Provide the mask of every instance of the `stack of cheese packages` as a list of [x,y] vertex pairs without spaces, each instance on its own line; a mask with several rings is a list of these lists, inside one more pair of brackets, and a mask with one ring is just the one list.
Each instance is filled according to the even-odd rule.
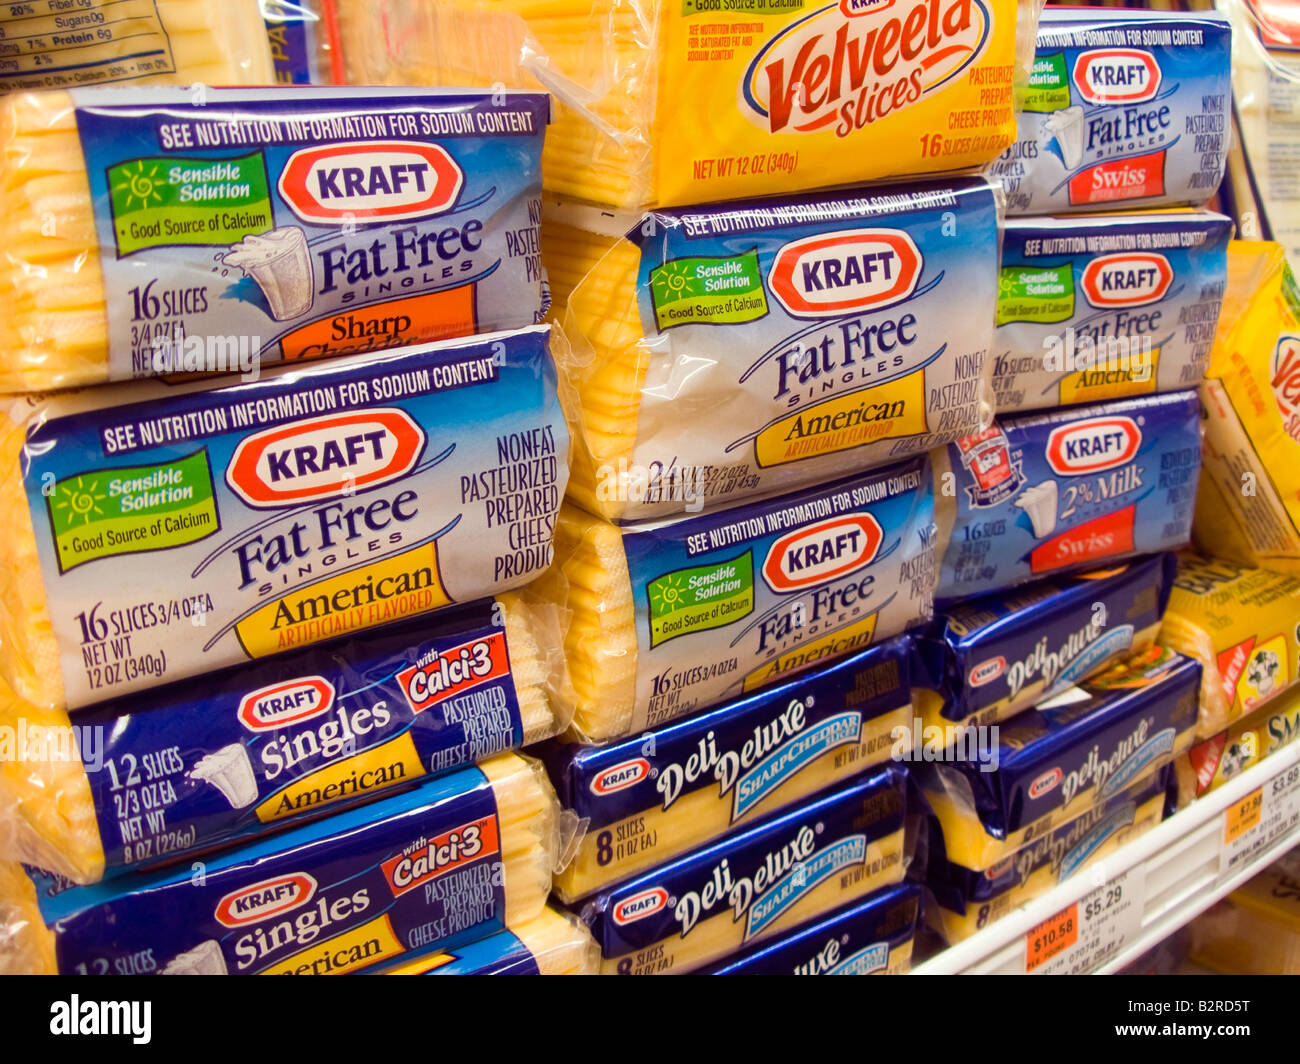
[[[213,974],[592,970],[596,961],[588,931],[546,905],[568,823],[540,764],[513,752],[565,729],[571,716],[560,611],[524,588],[549,566],[570,453],[538,255],[542,145],[552,106],[545,93],[276,88],[258,3],[160,0],[155,4],[83,3],[105,28],[85,50],[40,21],[55,4],[25,3],[28,36],[49,47],[23,76],[6,75],[0,105],[0,257],[0,513],[0,972]],[[102,80],[235,83],[248,88],[93,85]]]

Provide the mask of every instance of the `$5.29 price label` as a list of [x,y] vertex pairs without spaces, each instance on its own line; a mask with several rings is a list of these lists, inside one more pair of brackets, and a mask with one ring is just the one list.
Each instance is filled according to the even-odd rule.
[[1036,974],[1081,974],[1093,971],[1120,950],[1140,931],[1144,904],[1144,876],[1141,868],[1135,868],[1103,883],[1084,897],[1030,930],[1025,939],[1025,972]]

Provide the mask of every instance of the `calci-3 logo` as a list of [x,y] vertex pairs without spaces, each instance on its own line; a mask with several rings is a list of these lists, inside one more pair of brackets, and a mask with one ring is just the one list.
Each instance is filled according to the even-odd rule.
[[840,138],[903,110],[960,77],[985,52],[992,24],[987,0],[839,0],[793,22],[761,46],[746,70],[740,90],[740,110],[752,121],[769,133],[809,133],[831,128]]
[[785,244],[775,255],[767,278],[771,291],[789,314],[802,318],[834,317],[881,308],[908,298],[915,291],[924,262],[920,252],[908,232],[888,229],[857,229],[807,237]]
[[1086,298],[1092,306],[1103,309],[1141,306],[1159,301],[1165,297],[1171,286],[1174,275],[1172,267],[1164,255],[1156,253],[1118,253],[1099,257],[1091,261],[1082,272],[1081,285]]
[[1047,460],[1054,472],[1063,477],[1098,473],[1130,462],[1136,455],[1141,445],[1142,433],[1135,421],[1127,416],[1103,416],[1056,428],[1050,433],[1046,453]]
[[765,582],[777,593],[794,592],[807,587],[843,577],[868,565],[875,559],[883,539],[883,529],[871,513],[860,513],[829,519],[788,534],[775,541],[770,549],[762,570]]
[[1085,102],[1098,105],[1110,105],[1140,103],[1153,99],[1158,93],[1162,78],[1160,67],[1151,53],[1139,49],[1125,48],[1103,48],[1082,52],[1076,59],[1073,71],[1073,79],[1080,95]]
[[321,145],[299,150],[288,159],[279,180],[279,193],[298,217],[311,224],[328,225],[412,219],[446,212],[456,203],[464,184],[464,173],[449,153],[439,145],[389,141]]

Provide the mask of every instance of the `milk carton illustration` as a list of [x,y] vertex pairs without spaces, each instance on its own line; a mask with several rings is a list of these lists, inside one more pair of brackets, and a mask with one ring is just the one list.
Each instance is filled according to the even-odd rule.
[[258,796],[258,787],[252,764],[243,746],[239,744],[231,744],[201,758],[189,773],[190,779],[206,781],[217,788],[233,808],[242,808],[254,803]]
[[228,970],[219,943],[214,940],[206,940],[193,948],[174,957],[162,970],[160,974],[167,975],[228,975]]
[[222,260],[225,265],[241,269],[257,283],[266,298],[271,315],[277,321],[292,319],[308,312],[314,303],[314,270],[304,231],[296,226],[286,226],[274,229],[263,235],[249,234],[224,255]]
[[1026,513],[1030,520],[1035,538],[1043,539],[1055,530],[1057,519],[1058,488],[1055,481],[1049,480],[1026,488],[1015,501],[1015,505]]
[[1044,132],[1048,137],[1054,137],[1058,152],[1067,171],[1072,171],[1081,164],[1083,157],[1084,107],[1075,105],[1053,113],[1048,117],[1043,126]]

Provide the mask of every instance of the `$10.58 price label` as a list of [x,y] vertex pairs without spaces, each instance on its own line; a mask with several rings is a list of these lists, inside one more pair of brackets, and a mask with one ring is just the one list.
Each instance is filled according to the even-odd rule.
[[1083,974],[1094,970],[1118,951],[1140,931],[1144,904],[1144,881],[1142,869],[1136,868],[1106,882],[1076,902],[1030,930],[1026,935],[1025,972],[1036,974]]

